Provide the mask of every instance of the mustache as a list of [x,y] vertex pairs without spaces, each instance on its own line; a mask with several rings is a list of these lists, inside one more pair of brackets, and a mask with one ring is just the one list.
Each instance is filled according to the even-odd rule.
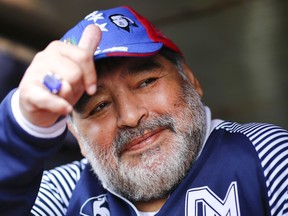
[[144,135],[144,133],[150,132],[159,128],[164,128],[168,129],[173,132],[176,132],[175,124],[175,120],[171,116],[167,115],[161,115],[163,116],[156,117],[152,119],[143,121],[137,127],[133,128],[123,128],[118,130],[115,137],[113,144],[115,148],[115,152],[118,156],[120,154],[126,144],[130,142],[134,139],[140,137]]

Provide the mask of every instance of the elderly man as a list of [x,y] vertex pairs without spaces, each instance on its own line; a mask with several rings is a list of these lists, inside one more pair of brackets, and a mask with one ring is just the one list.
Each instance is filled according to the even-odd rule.
[[[1,105],[0,154],[1,158],[0,191],[1,214],[6,215],[54,215],[137,215],[141,216],[160,215],[284,215],[288,215],[288,198],[287,194],[288,182],[288,132],[274,125],[257,123],[241,124],[219,120],[211,120],[210,110],[201,101],[202,89],[194,75],[185,63],[180,50],[166,37],[144,18],[128,7],[119,7],[103,11],[96,11],[92,13],[65,34],[61,41],[54,41],[43,51],[37,54],[25,74],[18,89],[11,92]],[[84,159],[42,173],[44,160],[58,150],[65,134],[67,121],[68,128],[78,140]],[[133,31],[123,31],[108,18],[120,14],[135,23]]]

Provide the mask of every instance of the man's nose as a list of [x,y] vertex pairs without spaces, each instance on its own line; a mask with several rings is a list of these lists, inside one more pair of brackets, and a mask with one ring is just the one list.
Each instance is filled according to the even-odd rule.
[[143,100],[137,96],[136,96],[132,94],[119,94],[117,98],[118,103],[117,104],[117,114],[118,112],[117,121],[117,125],[119,128],[132,127],[137,127],[143,118],[144,118],[148,115],[148,111]]

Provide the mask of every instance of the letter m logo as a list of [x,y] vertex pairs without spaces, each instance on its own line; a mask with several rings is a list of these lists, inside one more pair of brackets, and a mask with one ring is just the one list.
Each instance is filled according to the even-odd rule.
[[237,182],[232,182],[229,187],[226,194],[225,198],[223,200],[218,197],[211,189],[206,186],[204,187],[195,188],[188,190],[186,195],[185,212],[185,216],[240,216],[240,211],[238,195],[237,188]]

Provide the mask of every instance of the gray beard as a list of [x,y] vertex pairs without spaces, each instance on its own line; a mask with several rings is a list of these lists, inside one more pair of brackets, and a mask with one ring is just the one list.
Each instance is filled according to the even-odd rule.
[[[123,129],[119,129],[110,152],[101,150],[96,143],[91,143],[83,137],[80,137],[85,149],[88,154],[86,156],[92,167],[94,172],[100,180],[104,186],[126,198],[133,202],[145,201],[162,198],[166,196],[173,191],[176,186],[182,181],[195,161],[200,151],[204,141],[206,129],[206,120],[205,109],[200,97],[192,85],[184,81],[183,93],[179,99],[184,106],[178,111],[171,114],[167,113],[163,116],[159,116],[141,123],[137,128]],[[140,162],[134,164],[121,160],[120,153],[124,145],[134,138],[140,135],[145,131],[150,131],[160,127],[167,128],[173,135],[172,139],[163,141],[166,146],[170,146],[169,151],[166,151],[164,156],[161,148],[161,144],[150,150],[136,156]]]

